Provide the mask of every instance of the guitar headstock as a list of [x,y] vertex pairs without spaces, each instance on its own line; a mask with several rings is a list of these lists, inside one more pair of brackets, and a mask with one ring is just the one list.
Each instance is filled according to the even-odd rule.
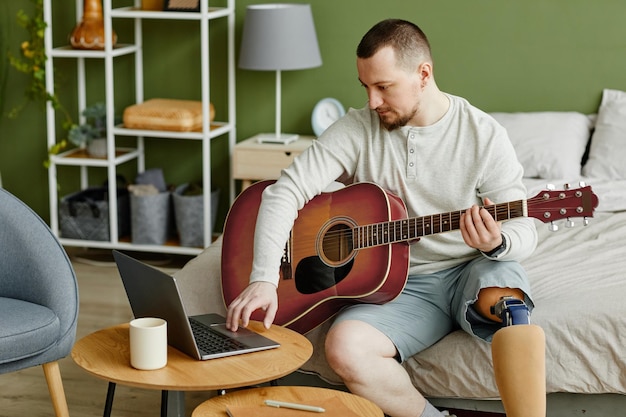
[[563,219],[568,219],[567,226],[573,226],[572,218],[579,217],[585,218],[584,224],[587,225],[586,217],[593,217],[593,212],[598,204],[598,199],[597,195],[593,193],[591,187],[581,183],[579,188],[573,188],[567,183],[563,190],[556,190],[552,187],[540,192],[533,197],[527,200],[528,212],[528,216],[536,218],[545,223],[552,223],[551,230],[556,230],[559,228],[552,222]]

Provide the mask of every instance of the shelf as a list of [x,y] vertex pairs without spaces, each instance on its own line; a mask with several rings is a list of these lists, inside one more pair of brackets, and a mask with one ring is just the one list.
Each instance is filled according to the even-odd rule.
[[162,245],[135,244],[129,241],[120,240],[120,241],[116,243],[108,241],[98,241],[78,239],[67,239],[60,237],[59,240],[63,246],[82,247],[106,249],[112,249],[132,251],[153,252],[190,255],[196,255],[202,252],[205,248],[193,247],[185,247],[178,245],[178,241],[169,241]]
[[[113,131],[115,135],[126,136],[139,136],[144,137],[167,138],[184,139],[201,140],[205,138],[204,134],[201,130],[185,132],[175,131],[140,129],[131,129],[123,127],[123,125],[117,125]],[[227,123],[223,122],[212,122],[208,137],[213,138],[232,132],[233,127]]]
[[[137,8],[138,0],[115,1],[119,6],[132,5],[128,7],[112,7],[113,0],[102,0],[102,9],[107,42],[103,50],[85,50],[75,49],[68,45],[53,47],[52,9],[54,0],[43,0],[43,13],[45,22],[44,37],[46,52],[46,84],[49,91],[54,91],[55,77],[54,59],[76,59],[77,100],[79,113],[92,98],[88,96],[87,79],[92,66],[85,64],[85,59],[102,59],[104,66],[104,91],[107,115],[107,143],[113,155],[99,158],[88,155],[84,149],[74,148],[55,155],[50,155],[48,189],[50,196],[50,228],[63,245],[95,248],[196,255],[204,248],[181,246],[179,241],[169,241],[161,245],[134,244],[129,237],[119,237],[118,210],[108,210],[109,241],[98,241],[63,238],[60,234],[58,181],[66,172],[57,170],[61,166],[74,166],[80,169],[80,189],[89,188],[91,170],[106,170],[107,179],[115,179],[118,174],[118,166],[131,161],[130,167],[139,173],[146,170],[146,155],[152,148],[160,146],[160,141],[145,141],[144,138],[161,138],[171,140],[198,140],[198,156],[202,162],[202,183],[212,185],[212,151],[211,140],[227,136],[229,153],[219,147],[229,159],[235,144],[235,47],[235,0],[226,0],[226,7],[209,7],[208,0],[202,3],[200,12],[150,11]],[[137,129],[129,129],[113,123],[116,100],[140,102],[144,100],[144,71],[149,71],[151,67],[144,65],[144,45],[153,41],[142,24],[143,19],[160,20],[165,28],[172,20],[200,22],[199,49],[188,57],[194,63],[199,55],[200,76],[198,80],[190,80],[201,94],[200,100],[203,104],[203,128],[189,132]],[[223,40],[228,52],[225,57],[228,69],[221,79],[226,82],[227,108],[222,121],[209,122],[207,108],[211,100],[210,36]],[[122,63],[114,58],[129,55],[134,62],[134,99],[124,96],[122,100],[117,97],[115,82],[116,71]],[[213,203],[210,192],[205,191],[202,201],[204,208],[202,213],[204,245],[209,246],[213,240]],[[110,33],[115,23],[123,23],[117,19],[132,19],[133,36],[126,35],[126,43],[112,46]],[[46,106],[48,149],[57,144],[56,111],[49,101]],[[108,182],[108,207],[117,207],[118,200],[115,180]],[[208,20],[226,18],[226,27],[219,25],[219,33],[210,31]],[[229,180],[229,203],[234,199],[234,180],[231,174],[225,172]],[[75,0],[77,14],[83,13],[84,0]],[[124,137],[124,147],[116,146],[120,137]],[[163,65],[172,64],[164,61]]]
[[196,12],[159,11],[150,11],[138,9],[134,7],[124,7],[120,8],[111,9],[111,16],[115,18],[131,18],[154,19],[162,20],[166,19],[175,20],[191,20],[214,19],[225,17],[231,14],[232,10],[228,8],[218,7],[209,7],[208,13]]
[[[52,57],[67,58],[88,58],[101,59],[106,58],[107,54],[106,50],[85,50],[75,49],[69,45],[62,46],[52,49],[51,55]],[[116,57],[136,53],[139,49],[139,47],[135,45],[125,44],[118,44],[111,50],[111,56]]]
[[[91,156],[83,149],[73,149],[50,157],[51,161],[57,165],[80,166],[105,167],[109,166],[109,160],[105,157],[95,157]],[[136,158],[139,157],[139,153],[136,149],[128,148],[116,148],[116,154],[113,163],[118,165]]]

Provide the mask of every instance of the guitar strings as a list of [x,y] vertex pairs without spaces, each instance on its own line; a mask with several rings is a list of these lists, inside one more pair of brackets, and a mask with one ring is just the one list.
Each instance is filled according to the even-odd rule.
[[[451,231],[458,230],[461,216],[467,210],[461,210],[445,213],[379,222],[366,225],[348,226],[339,230],[330,230],[324,234],[324,248],[332,250],[349,246],[354,247],[354,235],[362,231],[360,238],[356,237],[362,245],[355,245],[359,248],[364,248],[383,245],[415,239],[425,236]],[[529,209],[559,201],[566,202],[559,196],[545,198],[537,196],[527,200],[519,200],[507,203],[500,203],[481,207],[488,210],[496,219],[504,217],[503,221],[526,216],[522,212],[524,203]],[[309,239],[299,239],[294,247],[310,247],[318,238],[313,233]],[[569,206],[562,206],[558,208],[567,211],[576,210],[578,206],[573,205]],[[414,231],[419,230],[423,233],[406,235],[405,231]],[[442,219],[447,219],[444,224]],[[429,229],[424,233],[424,228]],[[390,238],[392,235],[395,239]]]

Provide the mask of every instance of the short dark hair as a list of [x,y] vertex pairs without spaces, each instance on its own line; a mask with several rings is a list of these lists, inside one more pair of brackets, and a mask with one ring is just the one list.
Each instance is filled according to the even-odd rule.
[[372,57],[377,51],[386,46],[391,46],[395,51],[398,64],[409,69],[414,67],[425,60],[432,61],[430,44],[424,32],[415,24],[405,20],[397,19],[388,19],[380,22],[373,26],[363,37],[357,48],[357,57],[365,59]]

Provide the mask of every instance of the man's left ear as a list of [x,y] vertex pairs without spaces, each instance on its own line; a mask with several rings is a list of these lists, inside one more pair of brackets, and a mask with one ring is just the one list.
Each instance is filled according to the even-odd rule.
[[431,78],[432,74],[432,65],[428,62],[424,62],[418,66],[418,71],[420,78],[422,88],[426,86],[428,80]]

